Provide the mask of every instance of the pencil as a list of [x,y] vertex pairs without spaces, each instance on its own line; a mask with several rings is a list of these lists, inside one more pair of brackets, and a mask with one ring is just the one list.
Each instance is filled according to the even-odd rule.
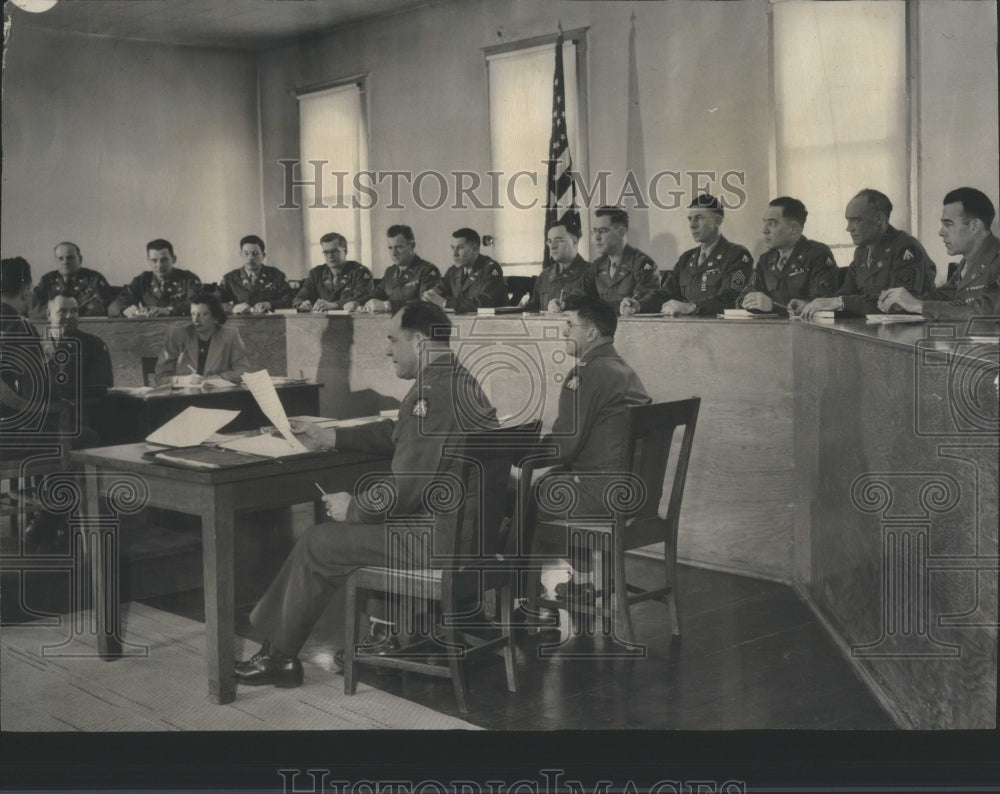
[[324,490],[318,483],[314,483],[316,487],[323,496],[327,495],[327,494]]

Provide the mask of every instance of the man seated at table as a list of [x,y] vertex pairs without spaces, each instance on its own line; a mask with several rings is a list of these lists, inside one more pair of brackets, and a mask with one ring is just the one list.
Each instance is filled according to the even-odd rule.
[[689,204],[687,216],[692,239],[700,245],[681,254],[672,271],[666,274],[663,286],[658,294],[665,301],[660,310],[662,314],[673,316],[697,315],[702,316],[714,316],[728,308],[734,308],[737,299],[748,283],[753,261],[746,247],[728,241],[720,232],[725,216],[724,208],[717,198],[708,194],[700,194]]
[[481,307],[485,308],[505,306],[508,302],[507,291],[501,267],[492,258],[480,253],[481,238],[477,232],[469,227],[454,231],[451,245],[453,264],[436,287],[425,291],[422,295],[422,299],[459,312],[474,312]]
[[878,301],[885,290],[900,286],[919,297],[933,288],[936,267],[918,240],[905,232],[894,228],[889,222],[893,204],[886,195],[874,189],[863,189],[850,200],[845,211],[847,230],[856,246],[853,259],[844,282],[834,297],[817,298],[801,307],[802,316],[807,319],[820,310],[840,311],[849,316],[862,316],[879,312]]
[[808,213],[804,204],[796,198],[782,196],[771,201],[764,216],[763,234],[768,250],[758,259],[746,288],[736,304],[742,308],[755,311],[787,314],[793,301],[798,301],[799,306],[815,298],[831,296],[837,288],[837,266],[831,250],[825,244],[807,239],[803,231]]
[[[315,624],[351,572],[363,566],[392,564],[387,543],[386,518],[414,517],[420,526],[427,517],[423,496],[441,466],[443,450],[462,434],[497,427],[495,412],[475,378],[459,364],[449,346],[452,325],[443,310],[432,303],[418,301],[405,304],[391,319],[386,354],[393,361],[397,377],[415,382],[401,403],[397,420],[328,430],[306,421],[296,421],[292,428],[309,448],[380,453],[393,458],[386,485],[396,497],[391,513],[377,510],[378,485],[362,494],[334,493],[322,497],[332,521],[311,527],[299,540],[276,577],[249,617],[263,645],[249,661],[236,663],[236,681],[248,685],[273,685],[286,688],[300,686],[304,674],[297,656]],[[391,627],[382,619],[375,619],[359,647],[368,653],[391,647]],[[437,522],[433,542],[434,549],[454,548],[446,526]]]
[[546,244],[551,263],[538,275],[531,296],[525,295],[520,305],[530,312],[544,311],[551,312],[561,312],[565,301],[572,295],[579,294],[597,298],[598,294],[592,266],[578,254],[578,245],[581,233],[578,217],[569,211],[562,220],[549,226],[546,231]]
[[217,376],[237,384],[250,366],[246,349],[238,330],[224,326],[226,315],[217,297],[204,291],[192,299],[190,308],[191,324],[172,326],[167,333],[164,348],[156,362],[155,377],[157,385],[172,383],[177,376],[179,382],[194,386],[201,385],[206,377]]
[[[45,368],[40,336],[26,316],[33,302],[33,285],[30,264],[22,257],[3,258],[0,267],[0,360],[4,365],[0,370],[0,427],[6,435],[17,432],[29,432],[28,427],[41,396],[42,380],[40,376]],[[46,413],[55,415],[59,412],[55,403],[48,403]]]
[[292,293],[285,275],[280,269],[263,264],[266,257],[264,240],[255,235],[247,235],[240,240],[240,253],[244,266],[225,273],[219,288],[219,296],[225,310],[234,314],[262,314],[291,306]]
[[1000,312],[1000,244],[990,228],[995,216],[995,208],[989,197],[975,188],[963,187],[949,192],[944,198],[939,234],[942,238],[949,255],[961,254],[962,258],[952,275],[942,287],[932,290],[922,299],[915,297],[904,287],[894,287],[883,292],[878,303],[879,311],[887,312],[898,306],[905,311],[924,315],[932,320],[961,320],[979,316],[997,316]]
[[353,308],[369,299],[373,288],[372,271],[358,262],[347,259],[348,244],[345,236],[332,232],[323,235],[319,240],[325,263],[311,269],[293,300],[293,307],[300,312],[321,312],[344,309],[349,305]]
[[82,316],[102,317],[108,313],[111,289],[104,276],[97,271],[82,267],[83,258],[79,246],[72,242],[61,242],[53,249],[58,268],[43,275],[34,291],[33,302],[30,313],[34,319],[44,319],[47,315],[48,301],[56,295],[67,295],[76,298]]
[[[542,439],[541,445],[555,444],[558,450],[556,467],[543,476],[533,489],[538,521],[607,517],[610,512],[603,496],[617,473],[622,471],[627,406],[649,404],[651,399],[639,377],[614,348],[614,338],[618,322],[614,309],[602,300],[575,294],[566,300],[564,308],[568,315],[563,333],[567,354],[578,361],[563,381],[559,396],[558,413],[550,434]],[[587,604],[594,599],[593,577],[590,558],[579,550],[570,550],[575,559],[570,581],[555,584],[554,598]],[[559,512],[551,503],[546,505],[546,479],[554,477],[574,488],[576,497],[571,513]],[[534,553],[549,556],[566,548],[566,538],[539,537],[536,533]]]
[[395,311],[406,302],[420,299],[427,291],[437,287],[441,279],[440,271],[435,265],[420,258],[415,252],[415,237],[411,227],[404,225],[392,225],[387,230],[387,241],[390,257],[393,263],[386,271],[380,283],[373,291],[373,297],[364,304],[363,309],[368,312]]
[[619,314],[633,314],[639,311],[653,311],[660,307],[654,292],[659,286],[659,276],[656,263],[647,255],[629,244],[627,238],[629,223],[628,213],[623,209],[612,207],[603,207],[596,210],[592,233],[597,257],[592,264],[597,291],[600,297]]
[[157,238],[146,244],[148,270],[137,276],[122,291],[109,308],[109,317],[123,316],[128,318],[170,316],[186,316],[189,312],[191,298],[202,290],[201,280],[192,272],[176,267],[177,258],[172,245],[168,240]]

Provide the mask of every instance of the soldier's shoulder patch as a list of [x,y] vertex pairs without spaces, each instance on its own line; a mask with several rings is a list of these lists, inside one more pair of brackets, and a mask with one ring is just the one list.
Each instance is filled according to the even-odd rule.
[[418,399],[415,403],[411,411],[411,415],[426,418],[429,406],[427,399]]
[[647,259],[644,263],[642,268],[644,272],[651,271],[654,267],[653,262]]
[[579,388],[580,384],[580,379],[579,375],[574,375],[565,382],[565,388],[575,391]]
[[836,267],[835,261],[832,256],[828,256],[826,261],[826,265],[831,268]]
[[501,275],[499,267],[494,266],[496,267],[493,267],[490,273],[491,277],[500,277]]
[[753,261],[752,260],[749,254],[745,253],[743,255],[741,260],[743,264],[749,264]]
[[736,290],[742,290],[746,285],[746,275],[742,270],[738,270],[731,276],[731,287]]
[[902,256],[902,261],[909,261],[915,258],[917,254],[915,250],[912,246],[908,246],[903,249]]

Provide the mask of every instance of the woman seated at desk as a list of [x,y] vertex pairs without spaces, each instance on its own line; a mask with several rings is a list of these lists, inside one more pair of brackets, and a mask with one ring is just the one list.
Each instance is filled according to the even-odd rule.
[[198,385],[208,376],[216,375],[233,382],[239,382],[249,367],[247,352],[238,330],[224,327],[226,316],[218,297],[208,293],[202,293],[192,298],[190,311],[192,323],[171,328],[166,335],[165,347],[158,359],[155,371],[155,378],[158,385],[170,383],[175,375],[188,376],[190,385]]

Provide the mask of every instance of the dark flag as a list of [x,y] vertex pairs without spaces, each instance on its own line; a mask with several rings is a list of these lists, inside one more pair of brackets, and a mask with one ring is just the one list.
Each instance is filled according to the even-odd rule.
[[[577,210],[575,182],[570,177],[572,163],[567,132],[566,117],[565,86],[563,64],[563,38],[561,27],[556,43],[553,88],[552,123],[548,161],[547,192],[545,228],[559,221],[563,221],[579,230],[580,224]],[[549,263],[548,249],[546,245],[543,262],[546,267]]]

